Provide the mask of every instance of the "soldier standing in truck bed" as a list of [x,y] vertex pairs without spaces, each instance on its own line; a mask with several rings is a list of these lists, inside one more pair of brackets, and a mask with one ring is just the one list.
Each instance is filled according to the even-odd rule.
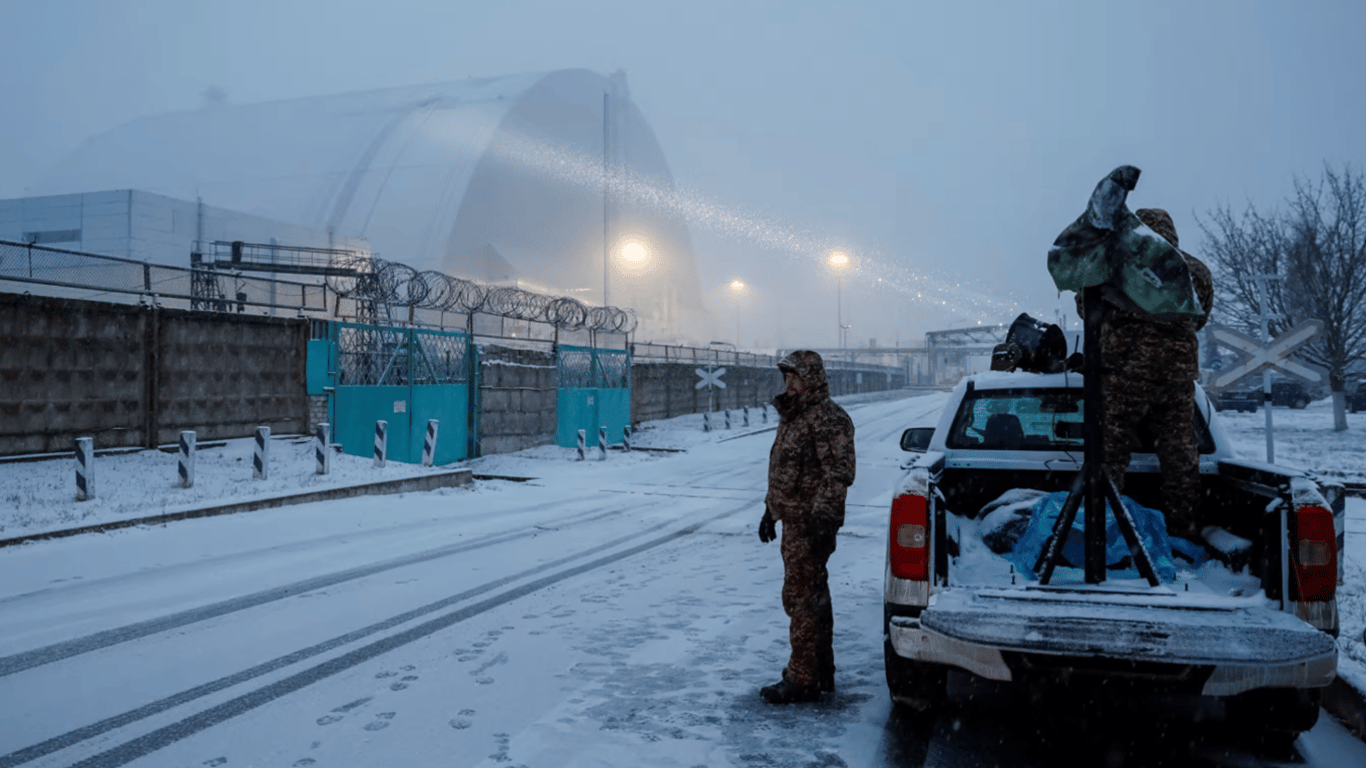
[[775,522],[782,522],[781,552],[784,565],[783,606],[790,619],[791,656],[779,682],[761,689],[762,697],[774,704],[817,700],[822,692],[834,691],[833,614],[828,585],[827,561],[836,548],[836,534],[844,520],[846,489],[855,479],[854,425],[845,411],[831,399],[821,356],[812,350],[794,351],[777,363],[785,378],[785,392],[773,399],[781,418],[770,454],[768,490],[758,535],[764,544],[776,537]]
[[[1198,332],[1206,323],[1213,305],[1212,275],[1206,264],[1181,250],[1190,270],[1192,283],[1204,314],[1164,323],[1112,306],[1108,309],[1101,332],[1102,376],[1105,396],[1104,463],[1121,493],[1132,449],[1137,445],[1139,427],[1144,426],[1154,437],[1154,447],[1161,466],[1163,503],[1169,534],[1198,541],[1199,527],[1196,514],[1200,503],[1198,438],[1195,430],[1194,405],[1195,382],[1198,377]],[[1171,216],[1163,209],[1139,209],[1133,212],[1143,223],[1179,250],[1178,237]],[[1081,294],[1076,300],[1081,313]]]

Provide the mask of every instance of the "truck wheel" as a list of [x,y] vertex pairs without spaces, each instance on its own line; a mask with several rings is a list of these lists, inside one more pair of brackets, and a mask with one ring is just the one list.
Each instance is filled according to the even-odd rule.
[[1308,397],[1301,396],[1293,403],[1293,407],[1297,409],[1302,409],[1306,408],[1309,403]]
[[1250,691],[1230,698],[1226,704],[1227,717],[1230,724],[1240,728],[1258,732],[1263,743],[1270,748],[1288,748],[1300,732],[1311,730],[1318,720],[1322,693],[1321,689],[1268,688]]
[[885,639],[884,644],[885,672],[889,691],[894,704],[921,712],[941,708],[947,700],[947,667],[933,663],[912,661],[898,656],[889,639]]

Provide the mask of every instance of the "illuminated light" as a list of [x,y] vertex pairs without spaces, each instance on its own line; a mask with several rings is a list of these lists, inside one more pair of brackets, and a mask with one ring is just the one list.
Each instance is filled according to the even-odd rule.
[[828,263],[833,267],[838,269],[846,266],[849,262],[849,258],[846,253],[837,250],[832,252],[828,258]]
[[738,293],[744,291],[746,284],[742,281],[738,279],[734,279],[729,285],[731,290]]
[[633,264],[639,264],[646,260],[648,253],[645,247],[641,243],[632,241],[625,244],[622,249],[622,258],[626,261]]

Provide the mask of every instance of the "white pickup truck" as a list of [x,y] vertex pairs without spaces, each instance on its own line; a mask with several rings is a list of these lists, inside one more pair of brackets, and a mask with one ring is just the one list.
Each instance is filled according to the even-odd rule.
[[[1047,586],[1024,574],[1002,551],[1000,521],[1015,512],[1017,527],[1028,521],[1030,503],[1044,492],[1068,491],[1082,463],[1082,375],[992,372],[964,378],[954,390],[926,446],[923,429],[905,432],[902,448],[916,452],[892,497],[884,591],[884,633],[887,682],[894,701],[921,709],[943,701],[950,670],[1037,690],[1099,683],[1112,697],[1122,690],[1190,698],[1197,707],[1217,701],[1229,717],[1289,740],[1316,723],[1320,694],[1336,675],[1338,563],[1334,515],[1325,489],[1299,471],[1235,456],[1204,391],[1197,391],[1203,521],[1211,560],[1199,567],[1174,559],[1174,576],[1154,587],[1145,579],[1111,577],[1098,584],[1085,583],[1082,569],[1059,564]],[[1126,475],[1125,494],[1143,506],[1158,507],[1158,464],[1147,435]]]

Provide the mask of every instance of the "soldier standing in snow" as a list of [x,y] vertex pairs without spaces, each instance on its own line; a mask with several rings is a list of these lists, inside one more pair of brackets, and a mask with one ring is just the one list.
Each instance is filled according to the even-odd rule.
[[[1164,323],[1112,306],[1108,309],[1101,331],[1101,340],[1105,411],[1104,427],[1104,463],[1121,493],[1132,449],[1137,445],[1140,424],[1151,432],[1162,473],[1162,491],[1169,534],[1197,541],[1199,527],[1195,515],[1199,505],[1198,444],[1194,423],[1194,383],[1198,376],[1198,332],[1206,323],[1213,304],[1212,276],[1206,264],[1182,250],[1203,314]],[[1171,216],[1163,209],[1139,209],[1133,212],[1146,225],[1178,250],[1178,238]],[[1078,312],[1083,314],[1080,292],[1077,297]]]
[[766,543],[776,538],[775,522],[782,521],[781,552],[784,564],[783,606],[790,619],[791,657],[779,683],[761,688],[761,696],[773,704],[818,700],[821,693],[834,691],[833,620],[826,563],[836,547],[836,534],[844,519],[846,490],[855,478],[854,426],[846,412],[831,399],[821,356],[812,350],[794,351],[777,363],[784,376],[786,391],[772,400],[781,420],[770,453],[768,489],[759,530],[760,541]]

